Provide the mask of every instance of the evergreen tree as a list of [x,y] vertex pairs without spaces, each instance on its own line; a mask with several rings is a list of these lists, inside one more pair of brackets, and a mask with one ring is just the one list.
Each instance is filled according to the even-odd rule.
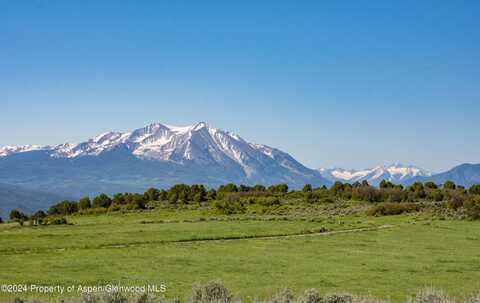
[[439,187],[433,182],[430,181],[425,183],[425,188],[432,189],[436,189]]
[[286,184],[275,184],[277,185],[273,185],[268,188],[268,191],[272,193],[287,193],[288,191],[288,185]]
[[202,185],[195,184],[191,186],[190,189],[189,201],[200,202],[205,201],[206,197],[206,190],[204,186]]
[[78,204],[74,201],[65,200],[55,205],[54,205],[49,208],[48,213],[50,215],[67,215],[72,214],[78,211]]
[[216,193],[215,189],[211,189],[207,192],[206,197],[206,199],[209,200],[215,200],[216,198]]
[[164,201],[168,199],[168,192],[166,190],[162,189],[161,191],[160,189],[159,198],[158,198],[160,201]]
[[137,193],[132,195],[131,196],[129,203],[133,207],[136,209],[145,209],[146,207],[146,201],[145,196]]
[[446,181],[443,186],[444,189],[455,190],[457,186],[456,185],[453,181]]
[[178,194],[175,192],[170,192],[169,190],[168,199],[169,203],[173,205],[176,205],[178,202],[178,198],[179,200]]
[[311,184],[305,184],[302,190],[304,193],[310,192],[312,191],[312,187]]
[[144,197],[149,201],[157,201],[159,199],[160,195],[160,191],[158,189],[154,188],[150,188],[144,193]]
[[48,216],[47,215],[43,210],[38,210],[38,211],[34,213],[31,217],[31,218],[35,220],[42,219],[43,219]]
[[13,209],[10,213],[10,217],[9,215],[10,220],[17,221],[23,221],[27,219],[27,216],[22,212],[17,209]]
[[396,186],[391,182],[386,180],[382,180],[379,185],[380,189],[394,188]]
[[266,191],[266,187],[262,185],[259,184],[255,185],[252,189],[252,191],[257,192],[264,192]]
[[89,197],[84,197],[80,199],[78,203],[78,208],[81,210],[85,210],[91,208],[91,201]]
[[240,193],[241,192],[248,192],[252,190],[252,188],[246,185],[242,184],[241,184],[238,189]]
[[220,185],[217,191],[218,192],[226,192],[230,193],[234,192],[238,192],[238,189],[236,185],[232,183],[231,183],[224,185]]
[[112,203],[112,201],[109,196],[103,193],[98,196],[94,198],[93,203],[93,207],[96,208],[109,208]]
[[43,210],[39,210],[33,214],[30,218],[32,226],[33,225],[35,225],[42,224],[44,219],[47,215]]
[[[335,194],[339,194],[338,193],[343,191],[344,189],[344,184],[342,182],[338,181],[337,181],[331,186],[330,190]],[[354,184],[354,186],[359,185],[360,185],[359,182],[358,184]]]

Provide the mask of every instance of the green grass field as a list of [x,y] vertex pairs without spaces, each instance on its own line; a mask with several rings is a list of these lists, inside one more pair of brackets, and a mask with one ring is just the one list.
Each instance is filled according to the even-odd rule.
[[[218,216],[214,221],[206,210],[161,210],[93,216],[75,216],[67,219],[74,225],[20,227],[10,224],[0,225],[0,284],[20,283],[25,284],[69,285],[73,284],[96,285],[109,282],[130,285],[166,283],[167,289],[166,296],[185,298],[189,296],[193,284],[221,279],[239,298],[266,297],[286,286],[296,292],[309,288],[316,288],[323,292],[346,291],[358,294],[366,294],[399,302],[419,288],[426,286],[440,287],[455,296],[480,290],[480,222],[444,220],[432,220],[426,217],[402,216],[372,218],[359,214],[313,221],[259,216],[255,219],[244,216]],[[331,232],[383,226],[387,224],[393,227],[375,230],[337,233],[326,235],[309,234],[325,227]],[[12,294],[0,293],[0,299],[14,298]]]

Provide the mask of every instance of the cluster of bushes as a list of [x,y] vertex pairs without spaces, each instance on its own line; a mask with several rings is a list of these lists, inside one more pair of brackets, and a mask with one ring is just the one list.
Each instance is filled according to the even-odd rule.
[[[286,287],[278,291],[268,298],[261,300],[255,297],[254,302],[273,303],[386,303],[390,301],[384,301],[368,296],[358,296],[347,293],[332,293],[322,294],[314,288],[305,290],[301,295],[297,295]],[[162,297],[157,297],[152,294],[132,294],[128,295],[117,292],[98,293],[83,294],[81,300],[71,300],[67,301],[63,300],[60,302],[107,303],[169,303],[180,303],[181,299],[177,298],[169,300]],[[236,298],[229,289],[220,282],[215,281],[201,285],[197,285],[193,287],[192,293],[188,302],[193,303],[243,303],[242,298]],[[432,288],[425,288],[420,290],[413,296],[408,296],[405,302],[412,303],[476,303],[480,301],[479,295],[464,295],[462,299],[451,297],[443,291]],[[19,303],[28,303],[28,301],[17,298],[12,302]],[[245,301],[252,301],[251,298]],[[40,303],[36,299],[34,302]]]
[[[204,186],[195,184],[194,185],[178,184],[170,188],[166,193],[166,197],[169,203],[175,205],[179,204],[183,204],[200,203],[209,200],[214,200],[216,197],[216,191],[213,189],[207,192]],[[160,200],[165,200],[164,198]]]
[[18,222],[22,227],[27,220],[30,226],[45,225],[59,225],[68,224],[67,220],[62,217],[52,217],[48,218],[46,213],[42,210],[39,210],[32,215],[28,216],[19,210],[15,209],[10,212],[10,221],[14,222]]
[[334,183],[330,190],[336,197],[342,198],[348,200],[355,200],[373,202],[409,202],[432,201],[441,201],[450,200],[457,196],[477,195],[479,185],[472,186],[468,191],[462,186],[458,186],[450,181],[446,182],[442,187],[432,182],[420,183],[422,182],[416,182],[409,186],[405,187],[383,180],[378,188],[369,185],[367,181],[353,183],[353,184],[338,182]]
[[467,214],[471,219],[478,220],[480,219],[480,197],[477,197],[469,199],[468,200],[464,202],[464,204]]
[[381,203],[376,205],[367,211],[368,215],[375,216],[379,216],[398,215],[404,213],[409,213],[419,211],[420,209],[419,205],[414,203],[409,202],[405,203],[392,203],[386,202],[388,203]]
[[[264,208],[274,208],[280,205],[282,200],[296,201],[300,199],[309,203],[332,203],[336,201],[360,201],[374,203],[385,203],[371,209],[373,215],[386,215],[414,211],[412,204],[408,203],[429,201],[434,202],[445,202],[445,207],[455,210],[464,209],[471,218],[480,219],[480,185],[474,185],[467,189],[450,181],[440,186],[432,182],[416,182],[406,187],[383,180],[378,187],[371,186],[367,181],[357,182],[350,184],[337,181],[329,189],[325,186],[314,188],[308,183],[299,191],[289,191],[288,184],[278,184],[269,186],[257,185],[253,186],[243,185],[238,185],[231,183],[220,186],[216,189],[206,189],[203,185],[197,184],[190,185],[184,184],[177,184],[167,190],[151,188],[142,194],[138,193],[118,193],[111,197],[105,194],[100,194],[92,199],[85,197],[77,201],[66,200],[51,206],[48,210],[48,216],[64,216],[79,213],[101,213],[107,211],[145,209],[154,204],[149,202],[161,202],[167,205],[175,206],[184,205],[210,205],[220,213],[229,214],[238,214],[245,213],[248,207],[252,205]],[[14,217],[18,221],[26,221],[29,217],[23,214],[16,213]],[[392,204],[392,203],[407,203],[400,206]]]
[[[480,185],[474,185],[467,189],[450,181],[445,182],[442,186],[431,182],[422,183],[416,182],[409,186],[405,187],[401,185],[394,184],[388,181],[382,181],[377,189],[365,181],[351,184],[339,182],[335,182],[328,191],[336,199],[362,201],[376,203],[402,203],[407,205],[401,206],[397,206],[393,204],[386,204],[373,207],[371,211],[377,215],[386,214],[393,214],[397,212],[409,212],[415,210],[409,209],[413,202],[445,202],[443,206],[454,210],[465,209],[470,218],[475,219],[480,219]],[[319,192],[326,191],[325,189],[312,189],[313,192]],[[309,196],[305,196],[307,201]]]
[[238,186],[232,183],[227,184],[219,186],[217,193],[232,193],[236,192],[249,193],[255,192],[266,193],[277,193],[284,194],[288,192],[289,188],[287,184],[278,184],[272,185],[268,187],[261,185],[250,186],[242,184]]
[[10,220],[15,221],[24,221],[28,220],[28,216],[19,210],[15,209],[10,212],[10,217],[9,215]]
[[[218,189],[211,189],[207,190],[203,185],[199,184],[188,185],[186,184],[179,184],[172,186],[169,190],[151,188],[142,194],[138,193],[117,193],[111,197],[103,193],[91,199],[88,197],[83,197],[77,201],[71,200],[65,200],[50,206],[47,212],[39,211],[30,217],[18,210],[13,210],[10,216],[10,220],[22,223],[28,220],[32,220],[37,224],[42,224],[46,222],[45,217],[53,217],[66,216],[78,213],[101,213],[108,211],[146,209],[150,202],[161,201],[173,206],[195,204],[214,201],[213,205],[222,212],[229,214],[244,212],[244,206],[240,203],[234,203],[236,195],[254,195],[263,196],[273,194],[286,194],[288,191],[288,185],[284,184],[273,185],[268,188],[262,185],[249,186],[243,185],[238,186],[233,183],[219,186]],[[264,205],[271,203],[268,199],[259,201]],[[218,199],[225,199],[217,202]],[[277,199],[274,203],[279,203]]]
[[247,209],[244,202],[243,201],[221,200],[217,200],[213,202],[213,207],[220,213],[228,215],[237,214],[243,214],[245,213]]
[[248,196],[238,195],[228,195],[221,199],[214,201],[212,206],[218,212],[224,214],[244,214],[247,210],[248,206],[256,205],[263,208],[268,208],[275,207],[281,205],[280,197],[274,196],[270,196],[267,194],[263,194],[261,195]]
[[18,222],[19,224],[23,226],[25,221],[29,220],[29,216],[28,216],[19,210],[15,209],[13,209],[10,213],[9,217],[10,221],[14,222]]
[[91,201],[89,197],[84,197],[77,201],[66,200],[51,206],[48,210],[48,216],[69,215],[81,212],[87,213],[92,209],[107,209],[113,211],[123,209],[127,209],[131,210],[136,209],[145,209],[148,201],[146,194],[130,193],[119,193],[111,197],[105,194],[101,194],[93,198]]

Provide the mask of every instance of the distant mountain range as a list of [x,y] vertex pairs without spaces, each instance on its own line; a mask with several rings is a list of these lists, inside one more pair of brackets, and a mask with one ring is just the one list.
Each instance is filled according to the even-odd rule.
[[326,169],[322,167],[319,171],[323,177],[332,182],[338,181],[351,183],[364,181],[368,181],[370,185],[378,186],[383,179],[397,184],[408,185],[418,181],[423,182],[432,181],[438,184],[442,184],[449,180],[455,182],[456,184],[463,185],[468,187],[474,184],[480,184],[480,164],[462,164],[448,171],[436,174],[421,168],[409,165],[394,164],[387,166],[380,166],[373,168],[361,170],[350,170],[339,168]]
[[326,169],[315,170],[306,167],[285,152],[265,145],[250,143],[233,133],[212,127],[203,122],[194,125],[183,127],[177,127],[156,123],[128,132],[108,132],[77,144],[65,143],[53,146],[30,145],[18,146],[7,146],[0,148],[0,197],[0,210],[6,211],[15,207],[28,211],[46,206],[66,197],[77,198],[87,195],[91,196],[101,193],[113,194],[119,192],[143,192],[149,187],[165,188],[180,183],[199,183],[213,187],[230,182],[247,185],[286,183],[292,188],[299,188],[308,183],[314,186],[328,185],[337,180],[350,183],[366,180],[374,186],[384,179],[397,183],[408,184],[417,180],[421,181],[432,180],[439,183],[449,180],[469,186],[474,183],[480,183],[480,165],[464,164],[442,174],[433,174],[417,167],[400,165],[382,166],[364,170]]
[[403,184],[408,183],[413,179],[419,177],[428,177],[432,176],[432,173],[426,170],[413,166],[408,166],[400,164],[394,164],[389,166],[378,166],[373,168],[361,170],[349,170],[340,168],[326,169],[323,168],[319,170],[322,176],[333,182],[337,180],[350,183],[359,182],[366,180],[372,185],[378,185],[383,179],[398,184]]

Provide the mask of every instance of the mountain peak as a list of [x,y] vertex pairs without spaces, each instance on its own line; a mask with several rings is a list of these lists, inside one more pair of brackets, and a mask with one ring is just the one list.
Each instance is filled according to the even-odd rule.
[[199,122],[193,126],[194,131],[195,130],[198,130],[204,128],[208,128],[208,124],[205,122]]

